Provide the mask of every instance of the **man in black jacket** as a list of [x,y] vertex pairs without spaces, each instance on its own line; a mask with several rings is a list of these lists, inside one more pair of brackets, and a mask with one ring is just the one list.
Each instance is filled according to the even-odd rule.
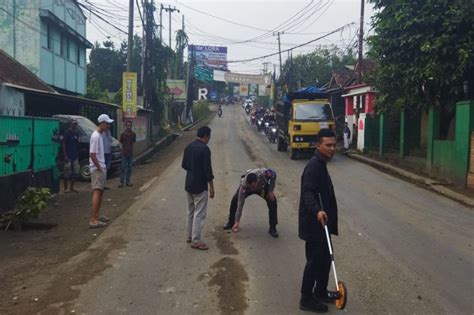
[[336,138],[334,132],[329,129],[321,129],[318,134],[315,154],[305,167],[301,180],[301,191],[299,211],[299,237],[305,241],[306,261],[303,277],[301,292],[300,309],[315,312],[328,312],[328,306],[322,302],[330,302],[338,297],[338,293],[327,290],[331,260],[324,229],[324,223],[328,226],[329,233],[337,236],[337,204],[331,179],[326,165],[333,157],[336,151]]
[[211,151],[207,145],[211,136],[211,129],[205,125],[197,130],[197,138],[190,144],[185,149],[182,162],[182,168],[186,170],[187,174],[186,173],[185,189],[187,193],[188,206],[187,229],[187,242],[192,242],[191,248],[202,250],[207,250],[208,246],[201,241],[201,232],[207,212],[208,194],[208,186],[209,188],[209,197],[214,198],[213,174],[211,160]]

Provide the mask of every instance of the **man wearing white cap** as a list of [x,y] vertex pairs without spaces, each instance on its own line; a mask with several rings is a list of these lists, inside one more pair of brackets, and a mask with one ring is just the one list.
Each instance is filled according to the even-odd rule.
[[98,228],[105,227],[109,219],[105,216],[99,216],[99,211],[106,179],[107,171],[105,160],[104,151],[103,139],[101,135],[104,132],[109,129],[109,124],[114,121],[106,114],[101,114],[98,118],[98,127],[92,134],[90,140],[90,160],[91,183],[93,191],[92,200],[92,207],[91,216],[89,224],[89,228]]

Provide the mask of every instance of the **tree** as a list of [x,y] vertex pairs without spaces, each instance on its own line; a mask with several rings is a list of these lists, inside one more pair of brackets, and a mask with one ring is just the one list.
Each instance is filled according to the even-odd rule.
[[293,58],[287,59],[283,67],[282,74],[280,77],[280,84],[287,84],[294,89],[297,85],[306,86],[312,85],[321,86],[330,80],[333,71],[341,66],[353,64],[356,62],[352,50],[343,51],[335,46],[330,49],[317,49],[313,52],[308,54],[299,55]]
[[107,41],[103,43],[104,47],[103,49],[97,41],[91,51],[89,64],[87,66],[87,81],[89,85],[93,79],[97,80],[100,90],[118,91],[122,84],[122,73],[125,68],[125,60],[122,54],[117,50],[115,50],[112,42]]
[[462,0],[441,1],[433,0],[370,0],[377,10],[373,20],[374,29],[376,34],[369,39],[371,49],[369,54],[377,63],[377,69],[370,79],[378,90],[377,103],[379,110],[385,110],[391,107],[413,109],[417,111],[433,106],[440,110],[442,121],[440,133],[442,137],[447,135],[454,113],[455,104],[464,97],[463,83],[467,82],[472,90],[474,86],[474,6]]

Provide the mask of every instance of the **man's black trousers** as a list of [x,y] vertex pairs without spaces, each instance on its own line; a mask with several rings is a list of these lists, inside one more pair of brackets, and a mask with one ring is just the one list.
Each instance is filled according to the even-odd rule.
[[[302,297],[311,297],[313,294],[313,287],[315,295],[324,295],[327,290],[331,261],[327,241],[306,241],[305,245],[306,259],[306,265],[304,271],[301,291]],[[315,283],[316,287],[314,289]]]
[[[268,190],[264,190],[263,197],[267,204],[268,209],[269,213],[269,223],[270,227],[276,227],[278,222],[277,217],[277,203],[276,196],[273,201],[269,200],[268,195]],[[229,213],[228,223],[232,226],[235,222],[235,217],[237,209],[239,188],[231,200],[231,203]],[[252,193],[248,193],[245,198],[246,198],[254,194],[258,194],[261,198],[262,196],[259,192],[254,192]]]

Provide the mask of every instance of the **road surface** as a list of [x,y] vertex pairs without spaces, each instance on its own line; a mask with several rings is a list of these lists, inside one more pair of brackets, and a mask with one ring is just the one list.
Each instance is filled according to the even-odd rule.
[[[88,282],[74,287],[75,297],[72,301],[50,305],[45,314],[54,310],[90,314],[304,314],[298,308],[300,287],[304,262],[304,244],[297,236],[297,215],[300,176],[307,160],[291,161],[286,153],[276,151],[276,147],[250,126],[240,106],[225,107],[223,118],[216,117],[211,124],[212,136],[210,143],[215,176],[216,196],[210,203],[203,235],[211,250],[201,251],[191,249],[185,240],[186,197],[183,190],[185,173],[181,168],[181,156],[177,157],[167,170],[149,184],[133,206],[107,229],[87,252],[69,262],[70,268],[91,268],[91,264],[102,264],[101,272]],[[473,250],[474,220],[472,209],[343,156],[336,156],[330,167],[339,206],[339,237],[334,237],[335,258],[339,277],[348,285],[349,297],[346,312],[352,314],[472,314],[474,290]],[[226,233],[222,229],[228,213],[228,206],[243,171],[258,166],[270,166],[278,172],[277,195],[280,239],[273,239],[268,234],[268,217],[265,202],[257,197],[251,197],[246,203],[239,233]],[[331,304],[330,313],[339,312]],[[331,275],[329,287],[335,286]]]

